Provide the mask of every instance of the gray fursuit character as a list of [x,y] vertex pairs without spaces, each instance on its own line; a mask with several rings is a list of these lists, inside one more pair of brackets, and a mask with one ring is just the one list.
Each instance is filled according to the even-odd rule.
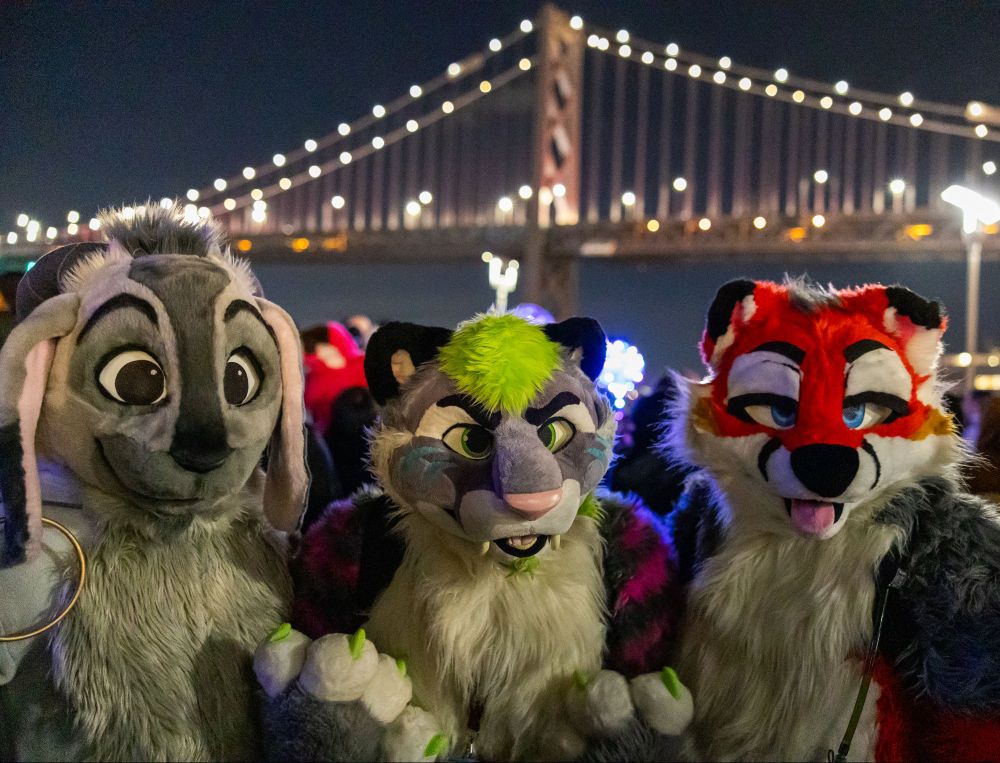
[[[249,759],[258,756],[252,651],[261,634],[286,619],[292,593],[280,531],[294,530],[309,485],[303,458],[301,363],[296,329],[285,312],[262,298],[254,275],[220,246],[219,234],[210,222],[186,222],[179,210],[151,206],[134,213],[108,212],[101,219],[109,243],[67,245],[44,255],[22,281],[17,306],[20,321],[0,353],[0,495],[3,499],[0,544],[0,630],[23,632],[63,611],[77,585],[76,556],[55,532],[41,533],[41,515],[59,520],[79,538],[87,557],[88,577],[76,605],[54,629],[32,639],[0,643],[0,759]],[[267,449],[267,476],[258,467]]]
[[[994,760],[1000,752],[1000,528],[994,507],[965,493],[955,471],[962,452],[941,398],[945,387],[936,369],[945,322],[939,306],[904,288],[873,285],[851,290],[822,289],[802,283],[736,281],[722,287],[710,309],[701,348],[711,375],[701,383],[685,383],[687,401],[677,419],[674,443],[683,456],[704,469],[675,513],[675,541],[691,579],[679,669],[697,699],[693,736],[698,754],[713,760],[825,760],[830,751],[859,760]],[[861,689],[866,673],[874,679],[866,693]]]
[[295,562],[297,631],[282,630],[258,652],[255,667],[270,697],[268,731],[273,758],[414,760],[465,754],[488,760],[645,757],[668,755],[691,714],[691,696],[665,665],[677,610],[671,553],[652,515],[622,501],[592,495],[608,465],[616,425],[607,401],[592,384],[603,365],[606,343],[602,329],[591,319],[577,318],[541,328],[513,315],[486,315],[451,330],[396,323],[380,328],[368,345],[365,370],[374,396],[384,409],[373,440],[373,469],[383,489],[330,507],[307,534]]

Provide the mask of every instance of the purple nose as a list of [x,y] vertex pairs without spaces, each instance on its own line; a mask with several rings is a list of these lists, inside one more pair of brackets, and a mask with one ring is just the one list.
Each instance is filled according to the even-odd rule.
[[504,496],[506,502],[518,513],[529,519],[536,519],[544,515],[557,506],[562,498],[563,491],[561,487],[553,490],[531,493],[508,494]]

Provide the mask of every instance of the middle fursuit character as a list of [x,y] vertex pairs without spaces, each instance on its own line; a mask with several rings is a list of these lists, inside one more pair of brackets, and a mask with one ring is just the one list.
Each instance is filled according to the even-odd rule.
[[901,287],[869,286],[848,290],[824,289],[794,280],[781,284],[740,280],[723,285],[710,308],[701,347],[710,374],[704,382],[687,385],[687,399],[673,433],[673,445],[704,474],[692,482],[675,515],[675,543],[691,579],[679,667],[697,700],[692,736],[697,754],[706,759],[859,760],[994,759],[1000,750],[1000,528],[995,507],[964,492],[956,470],[963,452],[941,399],[945,386],[936,369],[946,322],[939,305]]
[[653,515],[633,505],[594,493],[611,457],[616,422],[606,399],[593,385],[605,359],[606,337],[597,322],[582,317],[540,327],[508,313],[475,317],[455,330],[391,322],[373,335],[366,352],[366,374],[383,416],[373,435],[373,469],[382,488],[330,508],[303,539],[296,567],[295,631],[281,630],[259,649],[255,668],[270,699],[267,723],[272,758],[413,760],[460,755],[490,760],[671,755],[692,714],[691,696],[666,664],[677,606],[672,553]]

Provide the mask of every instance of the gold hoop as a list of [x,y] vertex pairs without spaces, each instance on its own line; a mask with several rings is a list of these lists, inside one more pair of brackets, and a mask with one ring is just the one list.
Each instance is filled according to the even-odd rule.
[[79,568],[79,582],[71,599],[64,609],[53,619],[46,624],[30,631],[9,635],[0,635],[0,643],[13,642],[29,639],[48,631],[64,619],[75,606],[83,589],[86,578],[86,555],[81,545],[73,533],[59,522],[42,516],[41,521],[43,525],[49,525],[63,534],[73,547],[77,555]]

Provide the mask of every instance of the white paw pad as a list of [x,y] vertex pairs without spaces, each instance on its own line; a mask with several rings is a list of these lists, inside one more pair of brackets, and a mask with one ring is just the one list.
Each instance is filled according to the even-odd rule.
[[432,715],[426,711],[413,705],[408,705],[402,712],[387,728],[383,740],[383,758],[391,763],[399,761],[432,761],[447,753],[450,747],[447,737],[440,733],[438,724]]
[[608,737],[622,730],[634,716],[634,710],[627,680],[619,673],[609,670],[602,670],[588,680],[581,676],[577,676],[567,698],[567,709],[574,724],[587,737]]
[[374,645],[365,639],[364,629],[352,635],[342,634],[328,634],[314,641],[308,650],[303,668],[299,677],[299,684],[303,690],[320,700],[334,702],[354,701],[361,698],[375,676],[379,663],[379,657]]
[[283,693],[301,672],[311,640],[306,635],[291,628],[290,624],[284,623],[259,644],[255,652],[253,666],[258,681],[268,696],[273,698]]
[[663,735],[679,735],[687,729],[693,717],[693,701],[691,693],[679,680],[676,673],[669,667],[660,672],[641,675],[631,680],[631,690],[632,698],[639,716],[654,730]]

